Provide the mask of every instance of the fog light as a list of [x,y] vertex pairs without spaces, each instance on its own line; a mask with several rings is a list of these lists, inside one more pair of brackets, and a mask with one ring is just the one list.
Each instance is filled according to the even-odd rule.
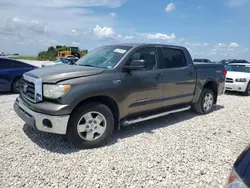
[[238,90],[241,90],[241,87],[239,87]]
[[50,120],[46,119],[43,119],[43,122],[42,122],[44,126],[48,128],[52,128],[52,124]]
[[39,94],[37,94],[36,97],[36,101],[42,101],[42,96]]

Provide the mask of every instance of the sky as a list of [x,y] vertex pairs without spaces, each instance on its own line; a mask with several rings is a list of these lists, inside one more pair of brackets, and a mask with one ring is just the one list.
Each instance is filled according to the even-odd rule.
[[193,58],[208,58],[214,61],[218,61],[224,59],[234,58],[250,60],[250,22],[246,19],[250,17],[250,0],[178,0],[174,0],[170,1],[166,0],[42,0],[38,1],[34,0],[0,0],[0,52],[15,53],[22,55],[37,55],[39,51],[44,50],[53,45],[65,45],[78,46],[82,49],[86,49],[90,50],[102,45],[122,43],[153,43],[170,44],[184,46],[189,50]]

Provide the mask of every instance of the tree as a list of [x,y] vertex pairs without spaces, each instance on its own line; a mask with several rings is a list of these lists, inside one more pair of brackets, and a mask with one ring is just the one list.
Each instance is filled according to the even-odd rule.
[[[52,46],[49,47],[47,51],[43,51],[39,52],[38,57],[39,60],[48,60],[52,61],[56,60],[57,56],[58,56],[58,52],[64,51],[68,51],[69,49],[69,47],[61,45],[57,45],[56,47]],[[88,50],[86,49],[84,50],[80,50],[81,57],[82,56],[83,56],[87,54],[88,52]]]
[[48,56],[47,58],[47,52],[45,51],[41,51],[38,55],[38,59],[41,60],[47,60]]

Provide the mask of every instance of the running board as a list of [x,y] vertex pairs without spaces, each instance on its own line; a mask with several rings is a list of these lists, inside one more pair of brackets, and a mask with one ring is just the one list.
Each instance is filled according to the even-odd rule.
[[190,109],[192,108],[189,106],[187,107],[186,107],[178,109],[165,112],[164,112],[157,114],[152,115],[143,117],[140,117],[136,119],[130,120],[125,120],[121,122],[121,126],[126,126],[137,123],[153,119],[157,118],[171,114],[180,112],[189,110]]

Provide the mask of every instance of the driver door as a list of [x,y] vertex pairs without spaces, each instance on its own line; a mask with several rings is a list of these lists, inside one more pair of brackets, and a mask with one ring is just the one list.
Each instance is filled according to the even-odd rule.
[[123,110],[125,117],[132,114],[139,113],[152,110],[157,109],[162,107],[162,99],[164,87],[164,82],[161,77],[161,71],[159,68],[159,60],[156,47],[145,47],[137,50],[133,53],[126,64],[127,66],[132,60],[137,59],[145,60],[149,63],[146,70],[140,70],[128,72],[124,72],[122,76],[122,83],[124,90],[124,95]]

